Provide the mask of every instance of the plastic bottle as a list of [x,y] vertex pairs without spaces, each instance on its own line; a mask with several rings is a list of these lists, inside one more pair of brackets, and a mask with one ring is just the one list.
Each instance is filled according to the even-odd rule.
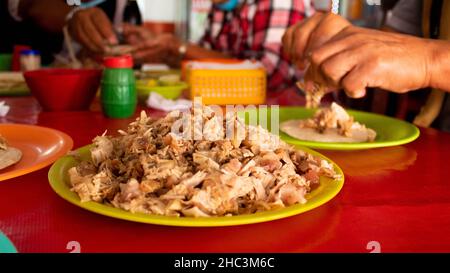
[[26,71],[37,70],[41,68],[41,61],[40,50],[27,49],[25,50],[20,51],[20,61],[21,71]]
[[132,116],[136,110],[137,98],[135,82],[135,78],[133,70],[133,61],[131,56],[127,55],[123,56],[107,57],[104,60],[104,64],[105,68],[103,72],[103,76],[101,84],[101,101],[104,115],[113,118],[127,118]]

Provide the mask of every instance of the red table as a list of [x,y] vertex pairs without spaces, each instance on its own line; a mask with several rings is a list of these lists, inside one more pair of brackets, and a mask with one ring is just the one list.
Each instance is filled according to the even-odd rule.
[[[389,148],[349,152],[321,151],[342,166],[347,178],[344,187],[338,196],[325,205],[306,213],[285,219],[265,223],[242,226],[214,228],[185,228],[160,226],[128,222],[94,214],[70,204],[55,194],[49,186],[47,178],[48,168],[20,177],[0,182],[0,228],[14,243],[20,252],[70,252],[66,247],[71,240],[79,242],[82,252],[368,252],[368,243],[373,241],[380,246],[382,252],[450,252],[450,173],[449,168],[450,134],[430,129],[421,129],[421,137],[411,144]],[[114,120],[104,118],[97,108],[90,112],[41,113],[35,100],[29,97],[19,98],[6,98],[7,103],[12,106],[11,114],[0,122],[34,123],[58,129],[73,137],[75,148],[90,143],[91,139],[106,129],[113,131],[127,125],[130,120]],[[162,114],[150,111],[151,115]]]

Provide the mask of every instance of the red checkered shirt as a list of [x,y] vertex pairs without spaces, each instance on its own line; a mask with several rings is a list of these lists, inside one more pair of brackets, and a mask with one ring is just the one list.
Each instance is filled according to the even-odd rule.
[[283,56],[281,38],[288,27],[309,16],[314,12],[311,1],[307,0],[246,0],[239,9],[228,12],[213,8],[209,14],[209,23],[204,36],[201,41],[201,45],[207,48],[229,54],[233,57],[241,59],[251,59],[261,61],[268,73],[268,91],[276,91],[289,88],[303,75]]

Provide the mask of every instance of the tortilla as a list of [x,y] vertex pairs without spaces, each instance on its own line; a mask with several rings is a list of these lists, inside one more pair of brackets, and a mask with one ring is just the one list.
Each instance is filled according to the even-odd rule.
[[114,46],[110,46],[107,51],[106,53],[107,55],[116,56],[128,54],[132,53],[136,49],[134,46],[128,45],[116,45]]
[[18,149],[11,147],[9,147],[5,150],[0,150],[0,170],[17,163],[18,162],[19,162],[22,156],[22,152]]
[[292,137],[302,140],[308,141],[323,142],[348,143],[354,143],[367,142],[371,141],[375,138],[376,134],[374,130],[360,126],[354,126],[350,129],[351,133],[351,137],[344,136],[338,133],[338,129],[334,128],[327,128],[323,133],[319,133],[316,129],[310,128],[301,128],[300,124],[303,120],[291,120],[284,122],[280,125],[280,129],[284,132]]

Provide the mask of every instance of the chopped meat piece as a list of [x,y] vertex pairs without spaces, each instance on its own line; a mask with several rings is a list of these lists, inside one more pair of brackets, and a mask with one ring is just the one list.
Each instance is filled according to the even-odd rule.
[[92,159],[94,164],[97,165],[101,162],[105,161],[107,159],[112,155],[113,151],[113,144],[108,137],[104,136],[99,136],[94,139],[94,148],[91,149]]

